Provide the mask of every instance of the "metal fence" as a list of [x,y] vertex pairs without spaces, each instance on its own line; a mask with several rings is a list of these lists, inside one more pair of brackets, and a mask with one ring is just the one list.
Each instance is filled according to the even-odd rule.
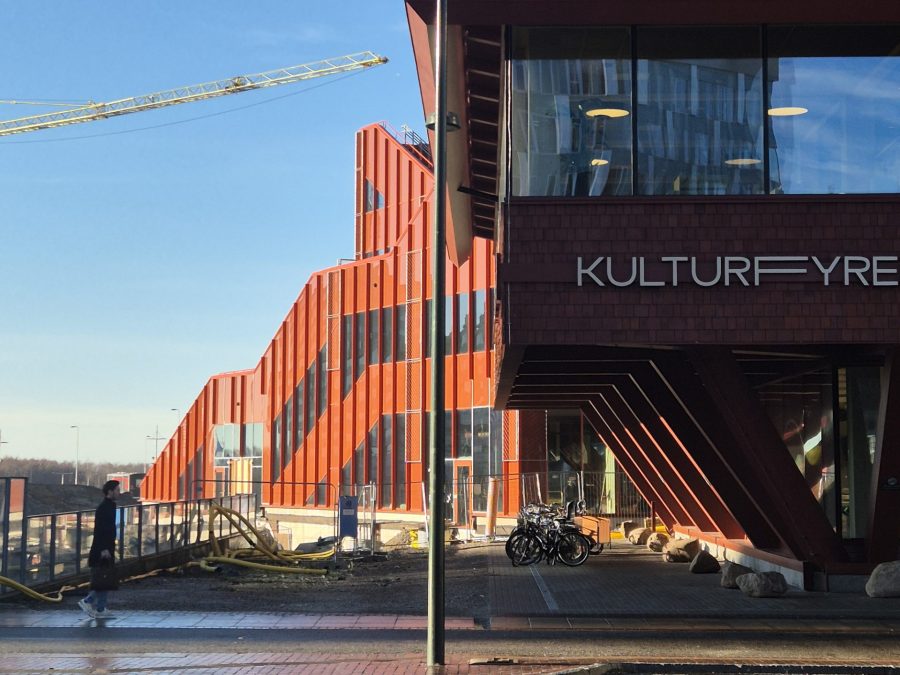
[[[3,546],[0,562],[0,575],[29,586],[54,581],[64,582],[88,570],[88,556],[93,538],[94,511],[85,511],[25,516],[25,479],[0,477],[0,542]],[[210,509],[213,504],[232,509],[252,518],[257,506],[255,494],[244,494],[220,498],[122,506],[117,508],[116,521],[118,533],[118,559],[124,561],[154,556],[208,540]],[[237,533],[227,519],[219,518],[216,522],[216,536],[224,537]],[[8,587],[0,585],[0,594],[12,591]]]

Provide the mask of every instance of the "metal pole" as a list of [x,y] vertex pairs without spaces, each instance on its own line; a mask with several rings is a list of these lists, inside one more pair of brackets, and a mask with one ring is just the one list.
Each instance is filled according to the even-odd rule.
[[434,170],[434,211],[431,249],[432,293],[433,297],[430,330],[432,360],[430,409],[429,488],[429,529],[427,663],[428,667],[443,665],[445,656],[444,533],[443,493],[445,468],[444,451],[444,364],[445,255],[447,94],[446,84],[447,0],[436,0],[435,51],[435,91]]
[[74,482],[77,486],[78,482],[78,476],[79,454],[79,426],[75,425],[69,427],[76,430],[76,450],[75,461]]

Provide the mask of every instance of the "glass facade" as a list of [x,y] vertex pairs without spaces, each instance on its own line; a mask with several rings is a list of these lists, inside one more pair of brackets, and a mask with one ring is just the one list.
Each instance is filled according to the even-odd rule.
[[801,26],[768,28],[769,116],[770,192],[783,194],[897,193],[900,189],[900,26],[856,27]]
[[759,194],[900,193],[900,89],[900,31],[897,26],[815,27],[712,27],[547,27],[514,29],[511,50],[510,171],[512,196],[735,195]]

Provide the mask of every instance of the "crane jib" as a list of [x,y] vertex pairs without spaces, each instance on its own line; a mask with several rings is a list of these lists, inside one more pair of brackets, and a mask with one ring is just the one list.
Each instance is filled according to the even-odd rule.
[[152,109],[292,83],[381,65],[388,62],[388,58],[369,52],[363,52],[250,75],[245,75],[107,102],[91,103],[56,112],[19,118],[0,122],[0,136],[3,136],[80,123]]

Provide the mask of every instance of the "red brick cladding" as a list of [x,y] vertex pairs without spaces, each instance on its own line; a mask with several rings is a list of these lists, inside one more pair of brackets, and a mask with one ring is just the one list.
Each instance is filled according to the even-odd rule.
[[499,292],[502,305],[504,342],[511,345],[640,343],[645,344],[694,344],[896,343],[900,337],[900,287],[824,286],[820,276],[788,281],[764,278],[758,287],[726,286],[703,287],[682,283],[677,287],[599,287],[591,282],[577,287],[576,260],[581,255],[588,264],[598,256],[611,256],[625,264],[635,255],[649,259],[681,254],[711,261],[717,256],[798,255],[824,258],[900,254],[900,197],[886,196],[845,197],[657,200],[643,199],[610,201],[521,199],[508,204]]

